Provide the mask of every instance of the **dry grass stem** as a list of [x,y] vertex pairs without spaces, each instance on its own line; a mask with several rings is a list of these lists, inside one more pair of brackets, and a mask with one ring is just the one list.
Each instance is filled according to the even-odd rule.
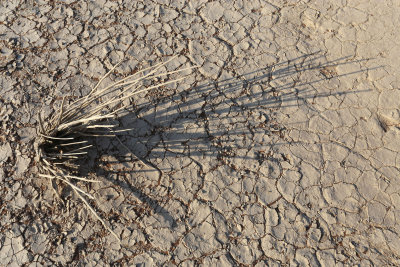
[[[95,200],[95,197],[79,187],[79,182],[99,183],[100,181],[74,175],[81,169],[79,164],[88,153],[87,149],[93,147],[85,137],[99,136],[104,137],[116,137],[116,133],[130,131],[134,129],[114,130],[118,125],[109,121],[115,120],[122,111],[127,110],[131,104],[127,100],[138,94],[183,80],[184,77],[158,83],[154,85],[147,86],[150,82],[158,81],[163,77],[167,78],[171,75],[181,73],[196,67],[192,67],[161,73],[157,73],[160,69],[177,57],[173,57],[167,61],[141,70],[120,80],[100,89],[102,83],[117,67],[121,62],[112,67],[98,82],[95,86],[87,95],[69,103],[64,96],[58,112],[46,120],[46,125],[41,116],[38,116],[39,126],[37,139],[35,143],[35,147],[40,168],[40,177],[56,180],[69,186],[82,201],[88,209],[114,237],[120,240],[118,236],[98,214],[85,198]],[[119,142],[133,154],[117,137]]]

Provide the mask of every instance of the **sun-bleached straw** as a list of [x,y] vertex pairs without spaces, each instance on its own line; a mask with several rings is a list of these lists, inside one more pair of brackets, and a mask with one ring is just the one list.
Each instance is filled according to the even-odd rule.
[[[136,95],[177,82],[182,81],[184,77],[174,79],[147,86],[147,83],[189,70],[198,67],[196,66],[171,71],[157,73],[161,68],[178,57],[174,56],[168,60],[143,69],[100,89],[101,85],[107,77],[109,77],[122,62],[117,63],[102,77],[87,95],[68,103],[67,98],[63,97],[59,110],[51,117],[47,119],[45,124],[39,113],[38,118],[38,135],[35,147],[41,172],[39,176],[52,180],[56,180],[69,186],[82,201],[88,209],[114,237],[120,241],[119,237],[112,229],[99,215],[86,199],[96,200],[93,195],[89,194],[79,187],[79,183],[97,183],[101,181],[73,175],[80,166],[81,159],[88,154],[87,149],[93,146],[86,140],[82,140],[82,138],[94,136],[109,137],[117,137],[118,141],[138,159],[144,163],[141,159],[137,158],[120,140],[115,133],[135,130],[131,128],[119,130],[114,129],[119,126],[109,121],[115,119],[132,104],[124,102]],[[58,197],[58,192],[52,187]]]

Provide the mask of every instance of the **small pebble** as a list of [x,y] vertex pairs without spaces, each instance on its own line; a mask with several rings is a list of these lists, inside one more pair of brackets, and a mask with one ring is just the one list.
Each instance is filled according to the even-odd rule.
[[19,54],[16,56],[16,60],[18,61],[22,61],[24,59],[25,55],[21,54]]
[[14,51],[6,47],[3,47],[0,51],[2,52],[0,53],[6,56],[11,55],[13,52]]

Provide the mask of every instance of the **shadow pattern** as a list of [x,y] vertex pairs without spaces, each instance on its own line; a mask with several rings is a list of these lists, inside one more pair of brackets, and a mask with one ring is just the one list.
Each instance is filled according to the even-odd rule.
[[[184,180],[189,189],[193,191],[192,197],[196,196],[204,184],[204,178],[207,173],[225,165],[236,172],[251,172],[243,162],[251,162],[280,161],[270,156],[275,144],[288,142],[285,138],[286,126],[279,124],[279,109],[286,107],[300,107],[304,105],[312,109],[314,99],[351,94],[359,94],[365,91],[340,90],[339,77],[353,75],[366,71],[362,70],[339,75],[332,71],[326,71],[340,65],[361,63],[346,57],[331,61],[325,61],[321,51],[279,63],[252,72],[202,84],[194,84],[191,88],[182,90],[169,90],[167,95],[152,95],[150,99],[141,98],[119,119],[123,128],[134,129],[119,135],[117,139],[97,138],[96,143],[97,151],[93,152],[88,164],[89,168],[96,168],[96,175],[105,177],[127,194],[132,195],[138,201],[133,201],[132,208],[139,219],[152,214],[158,214],[173,228],[183,219],[174,215],[165,207],[172,198],[187,207],[191,200],[175,196],[173,183],[174,175],[185,176]],[[190,180],[194,176],[181,171],[193,163],[198,180],[194,187]],[[322,82],[330,90],[320,90]]]

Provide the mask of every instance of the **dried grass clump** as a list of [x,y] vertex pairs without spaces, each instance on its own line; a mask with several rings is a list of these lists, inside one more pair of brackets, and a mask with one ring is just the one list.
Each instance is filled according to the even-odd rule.
[[87,138],[93,136],[100,136],[115,137],[117,132],[125,131],[133,129],[114,130],[117,125],[114,120],[131,105],[129,99],[135,95],[182,80],[184,77],[146,87],[147,82],[190,69],[194,67],[163,73],[156,73],[160,68],[175,58],[175,56],[168,61],[146,68],[101,89],[100,85],[115,69],[120,63],[115,66],[103,77],[99,81],[89,94],[67,104],[64,97],[59,111],[54,113],[51,117],[43,120],[39,114],[39,124],[38,135],[35,143],[36,157],[40,172],[40,176],[54,181],[58,181],[70,186],[75,193],[85,205],[110,233],[120,240],[118,236],[97,213],[89,203],[87,199],[96,199],[91,195],[80,188],[77,182],[90,183],[97,183],[101,181],[79,176],[80,164],[91,146]]

